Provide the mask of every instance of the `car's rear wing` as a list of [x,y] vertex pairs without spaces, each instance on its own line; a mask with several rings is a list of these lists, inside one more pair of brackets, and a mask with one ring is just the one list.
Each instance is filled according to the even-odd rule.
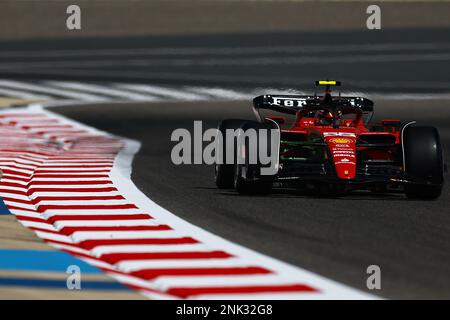
[[283,113],[294,115],[299,112],[306,112],[328,108],[338,108],[344,113],[349,113],[354,112],[358,113],[369,114],[368,121],[372,117],[374,102],[368,99],[360,97],[351,97],[339,96],[333,97],[327,93],[324,97],[301,95],[264,95],[258,96],[253,99],[253,110],[258,120],[262,121],[259,109],[267,109]]
[[331,107],[350,108],[359,110],[362,112],[373,112],[374,102],[368,99],[360,97],[350,97],[340,96],[325,98],[317,96],[295,95],[263,95],[253,98],[253,106],[258,109],[268,109],[284,113],[293,114],[303,110],[311,110],[320,109],[326,107]]
[[301,110],[305,106],[313,103],[315,98],[314,96],[292,95],[262,95],[254,98],[253,103],[254,108],[259,109],[267,109],[289,114],[295,114]]

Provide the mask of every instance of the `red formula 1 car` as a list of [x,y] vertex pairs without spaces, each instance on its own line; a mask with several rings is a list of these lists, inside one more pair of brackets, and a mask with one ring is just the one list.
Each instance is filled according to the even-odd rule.
[[[332,96],[330,87],[340,85],[339,81],[317,81],[315,85],[323,85],[327,87],[323,96],[283,95],[265,95],[254,98],[252,106],[258,121],[235,119],[223,120],[219,125],[218,129],[224,136],[220,151],[225,156],[227,143],[233,143],[235,154],[242,155],[244,161],[217,163],[215,167],[215,183],[220,188],[235,188],[239,193],[250,194],[260,194],[269,193],[273,187],[305,188],[319,194],[325,191],[329,194],[342,194],[351,190],[367,190],[377,192],[404,192],[408,198],[427,199],[436,199],[441,193],[444,180],[444,166],[442,149],[439,134],[435,127],[417,125],[415,121],[404,123],[395,119],[385,119],[377,123],[370,122],[373,112],[373,102],[366,98],[358,97]],[[268,145],[269,150],[276,153],[276,173],[268,175],[261,175],[262,162],[250,163],[248,159],[248,140],[241,143],[226,137],[226,129],[241,129],[241,133],[251,128],[258,132],[262,130],[278,130],[279,134],[275,145],[272,136],[259,134],[258,138]],[[269,110],[283,113],[283,116],[263,116],[261,112]],[[293,118],[291,122],[286,121],[288,117]]]

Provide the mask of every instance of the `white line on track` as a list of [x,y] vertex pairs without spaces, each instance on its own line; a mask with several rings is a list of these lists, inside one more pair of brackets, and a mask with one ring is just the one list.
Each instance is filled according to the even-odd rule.
[[87,240],[108,239],[144,239],[148,238],[157,239],[172,238],[188,236],[184,233],[176,231],[169,230],[167,231],[92,231],[79,231],[75,232],[71,235],[72,241],[79,242]]
[[34,205],[30,204],[25,204],[21,203],[17,204],[16,202],[7,200],[4,200],[4,202],[6,205],[10,205],[17,206],[23,209],[35,210],[35,209]]
[[55,95],[67,98],[72,98],[80,100],[95,101],[104,101],[107,99],[103,99],[97,96],[91,95],[84,93],[67,90],[62,90],[54,88],[44,85],[31,84],[23,82],[6,80],[0,80],[0,86],[3,86],[23,90],[27,90],[46,93]]
[[[50,205],[60,205],[58,206],[65,205],[110,205],[123,205],[128,204],[130,203],[126,200],[95,200],[87,199],[89,200],[82,199],[78,200],[74,199],[59,199],[55,200],[41,200],[37,202],[37,205],[41,206]],[[67,197],[70,198],[72,197]]]
[[197,288],[206,287],[210,287],[212,283],[213,285],[229,287],[238,285],[243,286],[250,285],[257,285],[261,283],[268,285],[280,284],[287,285],[296,283],[294,279],[284,278],[278,275],[240,275],[236,276],[205,276],[201,277],[183,276],[162,276],[154,281],[155,284],[160,285],[163,289],[167,288],[186,287],[193,287]]
[[[64,192],[48,191],[40,191],[39,189],[35,189],[29,196],[30,199],[34,199],[38,197],[47,196],[59,196],[63,195],[68,197],[85,196],[91,192],[91,191],[87,192],[83,192],[64,190]],[[110,191],[110,190],[106,191],[95,190],[93,192],[95,191],[95,195],[99,196],[106,195],[104,196],[118,195],[119,193],[114,191]],[[11,188],[10,186],[9,189]]]
[[69,244],[69,245],[62,244],[58,243],[53,243],[52,246],[58,249],[63,250],[69,250],[75,252],[81,253],[82,254],[89,255],[91,251],[83,249],[74,245]]
[[188,101],[193,100],[205,100],[206,97],[198,94],[176,89],[171,89],[164,87],[151,85],[133,84],[117,84],[116,86],[119,88],[123,88],[135,91],[159,95],[168,98],[184,100]]
[[95,220],[91,221],[81,220],[77,220],[59,221],[54,224],[56,229],[60,230],[65,227],[83,227],[94,226],[98,227],[109,226],[113,227],[126,226],[155,226],[160,224],[150,219],[141,220],[135,219],[137,220]]
[[51,231],[55,230],[55,228],[51,225],[46,223],[42,223],[33,221],[21,221],[21,223],[25,226],[30,228],[32,227],[36,228],[45,229]]
[[212,249],[210,247],[204,244],[186,244],[182,245],[178,244],[176,245],[119,245],[103,246],[99,246],[93,249],[93,253],[98,256],[106,254],[119,253],[143,253],[168,252],[177,252],[184,251],[182,252],[191,251],[209,251]]
[[0,88],[0,95],[17,98],[32,99],[39,99],[46,100],[51,99],[51,97],[46,95],[38,94],[31,93],[27,91],[8,89],[4,88]]
[[237,100],[252,99],[253,95],[249,93],[247,94],[239,92],[234,90],[221,88],[217,88],[197,87],[186,87],[184,88],[190,91],[203,94],[223,99],[232,100]]
[[123,271],[130,272],[147,269],[158,269],[162,268],[166,269],[175,268],[196,268],[207,267],[211,268],[216,267],[245,267],[256,266],[259,264],[249,259],[236,258],[218,259],[178,259],[175,258],[171,259],[147,260],[135,260],[118,262],[117,265]]
[[145,214],[144,210],[138,209],[126,209],[128,210],[119,209],[111,210],[113,209],[105,210],[89,210],[85,209],[75,210],[64,210],[58,209],[54,210],[46,210],[43,216],[47,218],[54,216],[63,216],[78,215],[82,216],[83,215],[95,215],[99,216],[106,215],[128,215],[141,214]]
[[125,98],[138,101],[155,101],[160,100],[154,96],[146,94],[140,94],[132,92],[128,90],[112,88],[99,85],[78,83],[79,82],[48,81],[47,83],[54,86],[59,87],[66,89],[72,89],[77,90],[114,97]]
[[14,210],[10,212],[15,215],[18,215],[26,217],[34,218],[38,218],[40,220],[44,220],[40,222],[44,222],[46,219],[41,214],[34,211],[15,209]]
[[260,300],[272,300],[276,299],[283,300],[296,300],[300,299],[305,300],[323,300],[331,298],[325,295],[321,295],[315,292],[311,293],[304,292],[301,295],[295,292],[290,293],[282,292],[274,292],[269,294],[265,293],[260,293],[238,294],[240,295],[232,294],[218,294],[214,295],[202,294],[197,295],[189,299],[198,300]]
[[40,231],[35,231],[37,235],[41,238],[51,240],[65,242],[71,242],[71,238],[60,234],[56,234],[48,232]]

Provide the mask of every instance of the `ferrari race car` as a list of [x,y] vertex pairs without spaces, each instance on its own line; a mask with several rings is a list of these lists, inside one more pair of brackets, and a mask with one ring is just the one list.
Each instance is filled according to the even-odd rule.
[[[230,145],[234,153],[231,161],[218,161],[215,165],[215,182],[218,188],[235,188],[240,194],[266,194],[271,192],[274,187],[304,189],[319,194],[341,195],[353,190],[366,190],[374,192],[404,192],[408,198],[421,199],[434,199],[440,196],[444,181],[444,169],[443,154],[438,131],[435,127],[418,125],[415,120],[404,123],[396,119],[384,119],[378,122],[371,122],[375,103],[366,98],[345,96],[332,96],[330,87],[340,85],[339,81],[317,81],[315,85],[326,86],[324,96],[310,95],[262,95],[253,99],[253,109],[257,120],[227,119],[220,122],[218,129],[223,138],[218,150],[224,157],[230,150],[225,147]],[[268,165],[258,160],[254,163],[249,162],[249,139],[237,139],[241,135],[251,129],[257,132],[258,148],[264,144],[271,155],[275,155],[275,171],[270,174],[263,174],[261,169]],[[279,133],[275,138],[269,134],[260,134],[265,131],[275,130]],[[225,132],[230,129],[238,133],[231,138]],[[284,114],[263,116],[261,111]]]

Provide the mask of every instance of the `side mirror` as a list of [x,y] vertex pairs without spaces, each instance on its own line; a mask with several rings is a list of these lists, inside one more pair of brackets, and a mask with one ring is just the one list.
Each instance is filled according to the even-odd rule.
[[284,124],[285,122],[286,117],[282,116],[269,116],[265,117],[266,121],[267,119],[272,120],[278,123],[279,124]]

